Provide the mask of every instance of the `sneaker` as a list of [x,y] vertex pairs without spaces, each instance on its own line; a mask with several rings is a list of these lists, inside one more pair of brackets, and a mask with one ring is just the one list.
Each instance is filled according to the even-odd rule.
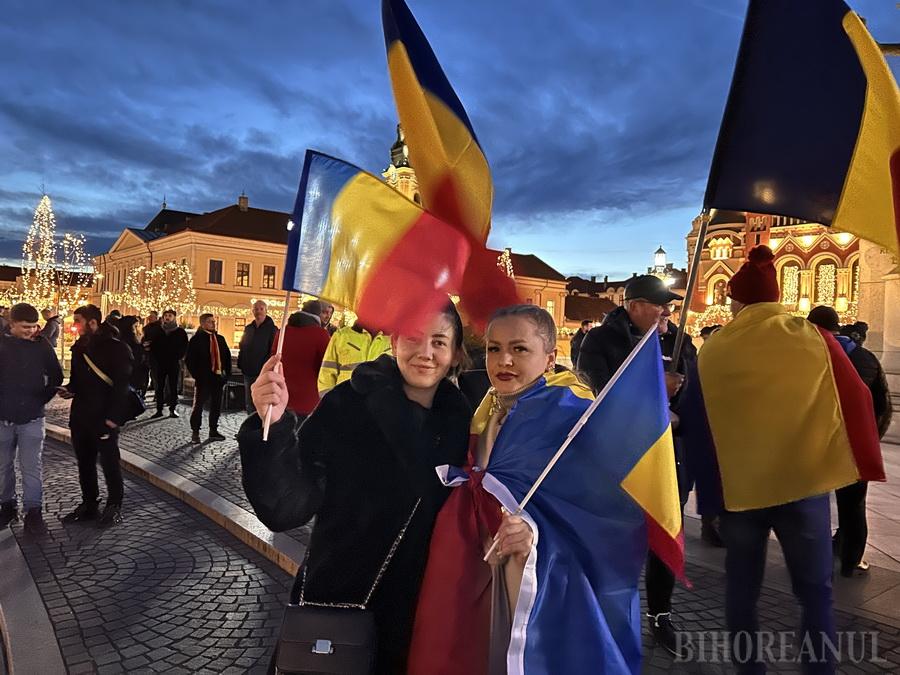
[[62,517],[62,523],[72,523],[96,520],[100,514],[98,508],[99,500],[92,503],[83,502],[72,512]]
[[647,614],[650,626],[650,630],[656,643],[664,648],[670,654],[677,659],[687,658],[678,636],[678,632],[673,625],[670,618],[670,613],[667,612],[654,615]]
[[7,502],[0,505],[0,527],[5,527],[18,520],[18,512],[15,502]]
[[49,531],[43,519],[41,507],[35,507],[27,510],[24,519],[24,528],[25,532],[31,535],[40,536],[47,535]]
[[162,410],[156,410],[158,411],[149,418],[152,419],[159,419],[163,417],[164,416]]
[[841,571],[841,575],[846,578],[851,578],[855,576],[863,576],[868,574],[870,566],[869,563],[863,560],[858,563],[857,566],[849,570],[842,568]]
[[227,440],[225,436],[218,432],[218,430],[212,430],[209,435],[209,441],[220,441]]
[[98,521],[98,527],[104,528],[122,523],[121,508],[120,504],[107,504],[103,511],[103,512]]
[[202,443],[199,432],[195,430],[192,434],[191,440],[191,444],[198,445]]
[[179,418],[180,416],[176,410],[172,409],[171,411],[170,409],[169,417],[172,418]]

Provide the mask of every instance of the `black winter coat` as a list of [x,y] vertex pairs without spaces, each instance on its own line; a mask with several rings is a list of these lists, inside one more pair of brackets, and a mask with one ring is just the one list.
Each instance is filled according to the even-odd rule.
[[434,467],[444,464],[460,465],[465,461],[471,412],[463,395],[447,380],[440,384],[430,411],[407,399],[395,359],[386,355],[357,367],[350,380],[332,389],[297,431],[295,416],[290,412],[270,429],[269,442],[261,442],[261,419],[256,414],[246,419],[238,435],[245,491],[259,519],[271,529],[281,531],[303,525],[316,516],[308,553],[305,599],[313,601],[362,603],[390,548],[418,498],[423,500],[368,607],[375,613],[379,641],[377,671],[394,675],[404,672],[418,594],[435,518],[449,492],[438,480]]
[[[109,326],[101,325],[96,333],[80,337],[72,348],[72,356],[70,380],[66,387],[74,396],[70,410],[69,427],[100,433],[108,433],[105,420],[109,419],[121,427],[128,419],[128,388],[132,370],[132,353],[128,346],[117,338]],[[113,382],[112,386],[103,381],[87,364],[85,354]]]
[[184,329],[179,327],[168,333],[163,330],[159,321],[148,325],[144,333],[144,340],[150,342],[151,365],[166,368],[184,358],[188,348],[188,338]]
[[251,377],[257,377],[263,366],[270,356],[273,342],[275,337],[276,329],[275,325],[271,318],[267,316],[263,322],[258,326],[253,322],[245,326],[243,335],[240,342],[240,349],[238,359],[238,366],[242,373]]
[[8,335],[0,335],[0,420],[11,422],[17,424],[23,424],[44,416],[44,405],[55,396],[57,387],[62,383],[63,375],[58,359],[46,338],[38,336],[33,340],[27,340]]
[[862,380],[870,390],[873,400],[874,410],[880,439],[886,433],[891,423],[893,410],[888,386],[885,373],[877,357],[870,351],[860,345],[855,345],[848,353],[848,357]]
[[[185,358],[185,363],[194,380],[198,382],[208,382],[216,376],[212,371],[210,347],[210,334],[201,328],[190,340]],[[219,355],[223,372],[219,378],[226,379],[231,373],[231,352],[223,336],[216,332],[214,337],[218,340]]]

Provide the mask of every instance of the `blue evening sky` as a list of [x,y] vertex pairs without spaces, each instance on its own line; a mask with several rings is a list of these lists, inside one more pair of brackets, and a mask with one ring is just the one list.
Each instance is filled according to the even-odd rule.
[[[106,249],[125,226],[143,227],[157,211],[165,194],[170,209],[208,211],[231,204],[244,189],[252,206],[288,211],[293,203],[304,148],[315,147],[377,173],[386,167],[396,119],[385,62],[379,0],[158,0],[139,2],[5,0],[0,35],[0,258],[17,258],[43,183],[54,202],[59,230],[83,231],[93,254]],[[746,0],[567,0],[561,3],[526,0],[408,0],[470,116],[493,169],[496,190],[491,245],[539,255],[562,272],[622,277],[647,267],[659,243],[679,265],[685,263],[685,235],[699,208],[740,36]],[[900,42],[900,11],[893,0],[857,0],[853,5],[881,42]]]

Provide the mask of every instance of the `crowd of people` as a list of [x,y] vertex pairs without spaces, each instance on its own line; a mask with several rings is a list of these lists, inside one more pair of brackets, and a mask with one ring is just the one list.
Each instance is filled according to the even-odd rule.
[[[831,371],[845,426],[813,435],[810,444],[842,432],[856,453],[857,437],[881,438],[891,421],[890,393],[878,359],[865,348],[866,324],[841,325],[832,307],[815,307],[806,319],[791,316],[780,304],[772,260],[762,252],[752,257],[728,283],[733,322],[703,329],[699,349],[688,337],[679,355],[674,353],[677,329],[670,319],[679,297],[653,275],[634,277],[626,287],[624,303],[596,325],[586,320],[571,340],[572,368],[557,364],[557,328],[548,313],[530,304],[498,309],[480,342],[450,303],[421,334],[387,336],[359,324],[334,329],[330,304],[311,299],[287,319],[283,337],[260,301],[240,341],[237,365],[243,376],[248,417],[238,433],[245,491],[260,520],[276,532],[315,522],[307,556],[294,584],[290,602],[316,606],[350,603],[372,611],[378,636],[376,670],[381,673],[502,673],[515,658],[555,663],[540,639],[526,649],[525,625],[540,625],[540,605],[524,620],[520,598],[543,541],[554,538],[483,483],[497,448],[516,453],[513,430],[526,414],[546,421],[564,413],[556,391],[590,399],[602,391],[644,335],[655,329],[662,349],[682,511],[692,488],[698,491],[704,542],[726,548],[726,627],[733,635],[759,632],[756,610],[770,530],[779,538],[803,615],[803,633],[813,645],[805,667],[834,673],[827,647],[835,632],[831,601],[832,558],[846,578],[865,574],[867,479],[859,460],[837,481],[814,476],[802,487],[768,498],[740,483],[773,481],[783,459],[760,453],[722,432],[717,403],[737,392],[752,403],[753,414],[780,420],[779,437],[765,440],[788,454],[818,453],[820,447],[799,447],[810,435],[800,427],[810,419],[775,410],[786,382],[780,377],[752,377],[746,371],[786,348],[818,378]],[[225,440],[218,428],[224,386],[232,371],[231,352],[211,313],[200,316],[198,329],[190,339],[173,309],[141,319],[84,305],[73,312],[78,338],[71,349],[70,377],[66,384],[57,354],[59,319],[22,302],[0,315],[0,526],[19,518],[14,463],[18,456],[26,533],[44,535],[41,467],[45,406],[55,395],[72,400],[69,422],[81,489],[80,503],[61,520],[66,523],[96,521],[101,528],[122,522],[123,485],[117,440],[122,426],[142,412],[145,393],[154,391],[155,412],[149,418],[177,417],[183,364],[194,380],[191,442],[199,444],[204,405],[208,404],[208,441]],[[611,672],[640,670],[638,575],[617,574],[619,605],[608,604],[604,591],[589,585],[597,616],[583,618],[589,627],[557,648],[579,650]],[[650,550],[645,561],[646,621],[657,643],[677,657],[683,656],[672,606],[675,573]],[[831,533],[827,491],[836,487],[839,529]],[[604,650],[588,656],[592,623],[605,634]],[[583,551],[554,551],[560,565],[573,564],[571,556],[592,555],[589,543]],[[758,647],[738,666],[750,673],[762,669]],[[736,456],[753,468],[736,482],[731,463]],[[600,577],[617,563],[601,558],[589,561]],[[98,458],[106,482],[106,501],[102,510],[96,465]],[[821,381],[797,376],[793,389],[822,387]],[[645,536],[637,520],[619,533],[624,538]],[[579,608],[581,590],[571,590],[561,602]],[[724,369],[732,379],[727,394],[716,388]],[[271,407],[271,435],[263,442],[262,423]],[[708,481],[710,445],[718,485]],[[610,476],[596,476],[598,492],[609,488]]]

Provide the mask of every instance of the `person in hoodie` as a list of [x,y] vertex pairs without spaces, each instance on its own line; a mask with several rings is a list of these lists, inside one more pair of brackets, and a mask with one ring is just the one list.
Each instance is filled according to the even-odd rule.
[[[78,523],[96,520],[102,528],[122,522],[121,509],[124,493],[124,485],[120,465],[120,453],[118,445],[119,428],[128,420],[128,390],[133,358],[130,348],[118,339],[118,328],[103,320],[100,309],[94,305],[90,304],[75,309],[74,322],[80,336],[72,348],[70,382],[60,389],[60,397],[72,399],[69,423],[74,451],[77,459],[82,501],[75,510],[62,518],[64,523]],[[101,514],[99,510],[99,491],[96,466],[98,457],[106,480],[107,502]]]
[[[289,317],[283,343],[281,363],[289,395],[288,408],[294,412],[301,421],[311,414],[319,401],[317,382],[319,372],[330,338],[323,325],[327,310],[325,304],[317,300],[311,300],[304,303],[300,310]],[[277,331],[272,347],[272,353],[276,350],[278,338]]]
[[[848,577],[867,572],[869,565],[863,559],[868,534],[866,511],[867,481],[858,481],[835,491],[838,511],[838,529],[834,536],[834,548],[841,562],[841,576]],[[822,305],[812,309],[807,318],[813,324],[833,334],[871,393],[879,436],[883,437],[891,422],[892,408],[885,374],[877,357],[848,336],[841,334],[838,313],[831,307]]]
[[49,308],[45,308],[40,312],[46,324],[40,329],[40,333],[49,343],[54,350],[57,347],[60,330],[60,317],[54,314]]
[[250,390],[253,383],[258,376],[263,365],[270,356],[277,329],[271,318],[267,314],[267,305],[263,300],[258,300],[251,306],[254,319],[251,323],[245,326],[239,347],[239,352],[237,365],[243,375],[245,396],[245,403],[247,414],[253,414],[253,408]]
[[178,385],[181,373],[181,360],[188,350],[188,339],[185,330],[176,324],[176,311],[168,309],[163,312],[161,324],[148,324],[144,332],[145,340],[149,342],[150,362],[154,370],[156,412],[150,419],[163,418],[163,408],[167,403],[170,411],[169,416],[175,418],[179,416],[177,412],[178,394]]
[[[464,397],[447,377],[464,360],[461,319],[450,303],[417,334],[391,337],[392,353],[355,367],[350,379],[332,388],[298,430],[297,417],[288,407],[289,395],[285,378],[276,367],[280,357],[270,357],[252,388],[257,413],[244,422],[238,434],[244,489],[258,517],[273,532],[302,526],[316,516],[306,560],[294,584],[291,602],[363,603],[400,532],[405,531],[367,607],[374,613],[377,635],[376,674],[404,674],[416,603],[435,517],[450,492],[440,481],[434,467],[445,464],[460,465],[465,460],[471,411]],[[269,404],[273,406],[268,442],[262,441],[262,422]]]
[[50,344],[38,332],[38,313],[34,307],[23,302],[10,308],[10,334],[0,336],[0,527],[4,527],[18,518],[14,464],[17,452],[22,482],[22,505],[25,512],[24,525],[26,532],[37,535],[46,534],[47,530],[42,515],[42,452],[45,434],[44,406],[55,394],[63,379],[61,367]]

